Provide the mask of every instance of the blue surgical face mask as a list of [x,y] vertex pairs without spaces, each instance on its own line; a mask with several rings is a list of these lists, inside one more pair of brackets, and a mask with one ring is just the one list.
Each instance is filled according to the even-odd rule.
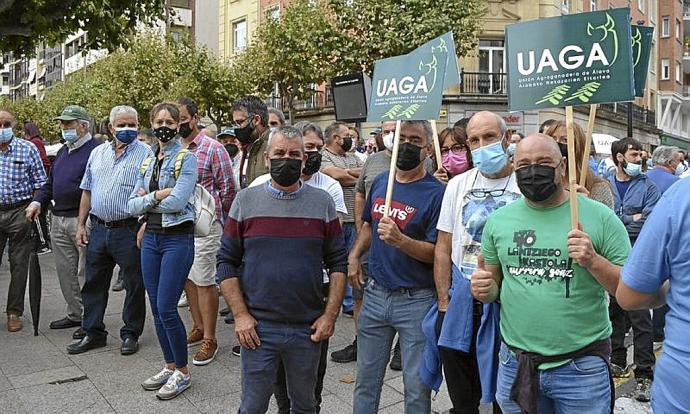
[[137,128],[132,127],[123,127],[119,128],[115,128],[115,136],[118,141],[125,144],[129,144],[135,140],[138,134]]
[[508,156],[502,144],[503,140],[501,140],[495,143],[481,147],[472,151],[472,158],[473,164],[479,168],[480,172],[486,175],[493,175],[499,173],[504,168],[508,161]]
[[640,165],[642,164],[635,164],[627,162],[625,166],[624,165],[624,170],[627,175],[631,177],[635,177],[639,175],[640,175],[642,166]]
[[73,143],[79,139],[79,136],[76,130],[77,129],[63,129],[62,132],[62,136],[65,141],[69,143]]
[[0,131],[0,143],[6,143],[12,140],[13,136],[14,136],[12,128],[11,127],[9,128],[1,128]]
[[508,147],[507,152],[510,157],[513,157],[515,153],[517,143],[511,143]]

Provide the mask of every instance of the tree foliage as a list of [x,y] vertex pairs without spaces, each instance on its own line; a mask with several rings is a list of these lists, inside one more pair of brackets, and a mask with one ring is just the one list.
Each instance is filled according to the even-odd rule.
[[131,35],[142,25],[150,25],[166,16],[165,0],[0,0],[0,51],[13,52],[17,55],[33,56],[37,43],[42,41],[48,44],[60,44],[70,35],[81,29],[89,33],[84,49],[107,49],[112,51],[126,44]]
[[183,95],[189,96],[197,100],[200,110],[207,113],[216,124],[221,125],[230,123],[229,107],[235,99],[249,92],[239,83],[235,81],[234,68],[213,56],[208,50],[196,47],[187,39],[177,41],[154,34],[144,34],[135,38],[128,50],[119,50],[96,62],[68,76],[65,82],[59,83],[46,92],[44,99],[38,102],[30,98],[21,99],[15,102],[0,102],[0,105],[14,112],[18,121],[33,121],[38,124],[45,137],[58,136],[58,122],[53,120],[66,105],[75,104],[83,106],[98,123],[107,123],[111,107],[124,104],[134,107],[138,111],[140,125],[149,125],[149,112],[156,103],[165,100],[174,100]]
[[477,37],[485,10],[485,0],[448,0],[438,1],[416,0],[325,0],[335,17],[335,23],[345,35],[346,42],[340,45],[341,53],[341,65],[354,71],[363,70],[371,74],[376,60],[408,53],[420,45],[451,30],[453,31],[457,55],[464,56],[476,47]]
[[266,15],[264,23],[259,29],[253,42],[240,59],[239,66],[256,68],[251,79],[259,91],[270,94],[276,84],[281,97],[286,101],[288,109],[292,112],[295,99],[308,99],[315,91],[314,86],[323,83],[338,72],[337,63],[341,54],[340,48],[344,40],[344,34],[336,28],[328,15],[329,11],[317,3],[306,0],[297,0],[288,6],[279,20]]

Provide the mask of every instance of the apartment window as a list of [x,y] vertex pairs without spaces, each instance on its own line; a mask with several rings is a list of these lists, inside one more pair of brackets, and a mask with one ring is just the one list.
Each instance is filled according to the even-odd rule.
[[670,36],[670,20],[669,16],[665,16],[662,19],[661,37],[666,37]]
[[650,60],[649,69],[651,73],[655,74],[656,72],[656,45],[654,40],[652,40],[652,43],[650,53]]
[[678,62],[676,62],[675,69],[675,78],[676,82],[681,83],[682,83],[682,78],[681,80],[682,73],[681,64]]
[[235,53],[239,52],[245,49],[247,45],[247,24],[246,19],[242,19],[233,23],[233,45]]
[[642,12],[644,12],[644,4],[645,0],[639,0],[637,1],[638,9]]
[[597,0],[590,0],[590,11],[596,11],[597,9]]
[[276,21],[280,19],[280,5],[276,5],[266,9],[266,16]]
[[568,14],[570,10],[570,0],[562,0],[562,10],[563,14]]
[[661,62],[661,78],[662,80],[666,80],[670,79],[670,63],[669,59],[662,59]]
[[676,18],[675,27],[675,35],[676,39],[681,39],[681,24],[679,20],[677,19]]

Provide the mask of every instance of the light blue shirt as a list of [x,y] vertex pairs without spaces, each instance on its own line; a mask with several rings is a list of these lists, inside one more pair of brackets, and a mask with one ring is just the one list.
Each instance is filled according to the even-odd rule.
[[95,148],[90,155],[80,187],[81,189],[91,191],[91,208],[90,213],[104,221],[116,221],[131,217],[128,207],[128,200],[134,189],[140,169],[144,159],[153,156],[152,150],[146,145],[136,140],[126,146],[122,154],[116,158],[114,143],[104,143]]
[[668,311],[666,315],[664,352],[656,364],[652,393],[652,408],[655,413],[671,413],[690,412],[690,332],[690,230],[690,179],[682,179],[669,188],[656,206],[646,222],[621,273],[623,282],[632,289],[645,293],[657,292],[666,280],[670,280],[670,289],[667,296]]

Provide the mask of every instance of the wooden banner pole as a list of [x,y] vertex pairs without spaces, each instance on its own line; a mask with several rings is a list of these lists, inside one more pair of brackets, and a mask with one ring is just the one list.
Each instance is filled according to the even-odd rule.
[[398,156],[399,148],[401,121],[397,120],[395,129],[391,160],[388,180],[386,194],[384,210],[386,218],[390,216],[389,214],[393,191],[393,189],[396,171],[396,165]]
[[586,143],[584,149],[581,172],[580,180],[579,184],[581,187],[585,187],[587,178],[587,173],[589,166],[589,161],[590,153],[593,137],[592,138],[593,131],[598,105],[593,103],[590,107],[590,112],[587,126],[586,137]]
[[437,170],[443,168],[442,165],[441,145],[440,145],[437,127],[436,120],[429,120],[432,130],[434,150],[436,159],[437,167],[436,165]]
[[568,162],[570,209],[571,215],[571,225],[574,230],[578,229],[578,216],[577,193],[576,187],[577,181],[574,138],[574,130],[573,125],[574,119],[572,106],[566,106],[565,111],[566,115],[567,135]]

